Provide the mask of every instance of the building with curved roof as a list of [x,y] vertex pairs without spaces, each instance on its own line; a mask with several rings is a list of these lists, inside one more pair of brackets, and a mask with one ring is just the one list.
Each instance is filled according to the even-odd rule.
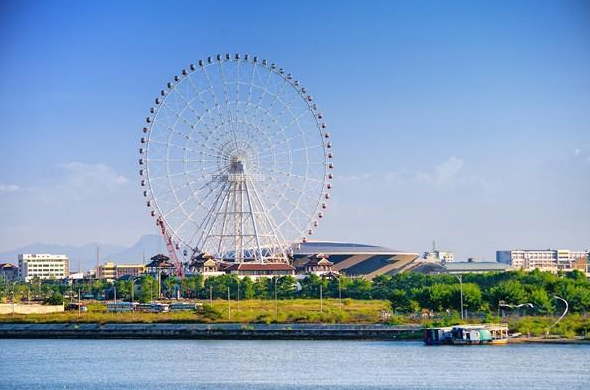
[[396,250],[379,246],[361,244],[337,242],[314,241],[299,244],[294,247],[294,265],[297,267],[302,265],[306,262],[313,256],[320,254],[327,256],[332,263],[334,271],[341,272],[349,276],[361,276],[370,279],[382,274],[395,274],[411,263],[421,255],[418,253]]

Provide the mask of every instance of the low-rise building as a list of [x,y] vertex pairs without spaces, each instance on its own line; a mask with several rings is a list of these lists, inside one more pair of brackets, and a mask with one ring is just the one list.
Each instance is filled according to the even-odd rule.
[[230,274],[234,274],[239,277],[243,277],[247,276],[253,279],[264,277],[268,278],[279,277],[290,275],[295,275],[295,268],[289,264],[283,263],[265,263],[243,262],[241,263],[235,263],[226,268],[226,272]]
[[8,263],[0,263],[0,279],[7,281],[11,281],[15,280],[18,276],[18,267],[12,264]]
[[18,254],[18,275],[27,282],[36,277],[43,279],[62,279],[69,276],[69,259],[66,255],[56,254]]
[[146,266],[143,264],[116,264],[111,261],[97,267],[96,272],[96,277],[100,279],[117,279],[124,276],[128,276],[137,277],[142,275],[146,270]]
[[496,251],[496,261],[507,264],[517,269],[529,270],[540,269],[538,270],[553,272],[579,270],[583,272],[587,272],[589,251],[573,251],[564,249],[552,250],[554,249],[540,250],[527,250],[518,249],[514,250]]
[[408,271],[424,273],[425,274],[451,274],[458,275],[470,273],[502,272],[511,271],[511,267],[507,264],[496,262],[491,262],[461,261],[443,264],[435,262],[422,261],[414,263]]

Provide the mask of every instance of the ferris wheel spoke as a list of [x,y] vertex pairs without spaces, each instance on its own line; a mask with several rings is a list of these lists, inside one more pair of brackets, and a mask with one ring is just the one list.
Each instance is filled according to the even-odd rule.
[[[202,67],[205,77],[209,86],[209,90],[211,93],[213,100],[215,104],[215,107],[219,108],[220,104],[215,92],[214,86],[205,67]],[[219,117],[220,115],[221,122],[225,122],[225,120],[221,110],[218,109]]]
[[[274,106],[277,102],[281,103],[282,107],[277,115],[272,116],[273,119],[277,120],[283,115],[287,112],[293,113],[290,108],[296,101],[303,97],[298,93],[293,95],[292,99],[287,102],[280,98],[280,94],[283,92],[284,88],[288,83],[286,79],[283,87],[280,92],[276,94],[268,93],[274,97],[271,106],[267,109],[268,113]],[[261,121],[260,126],[264,125],[268,126],[266,122]],[[296,116],[292,114],[292,118]],[[266,115],[265,117],[261,119],[266,119]]]
[[232,131],[232,134],[234,138],[234,142],[237,142],[238,136],[237,138],[236,130],[234,124],[235,119],[232,114],[231,109],[229,94],[227,88],[227,83],[223,66],[223,60],[218,61],[220,69],[221,77],[222,81],[221,84],[222,85],[225,102],[225,107],[228,115],[230,119],[229,122],[229,126]]
[[[172,134],[178,135],[186,139],[191,141],[200,146],[204,146],[205,148],[210,150],[213,152],[217,152],[217,150],[210,147],[201,143],[197,140],[191,137],[185,133],[177,131],[172,127],[166,124],[154,121],[154,123],[165,128],[167,130]],[[149,142],[164,145],[168,145],[182,149],[185,147],[167,142],[157,141],[149,139]],[[209,155],[212,157],[216,157],[217,156]]]
[[[194,82],[192,77],[190,73],[187,76],[190,83],[196,93],[195,94],[199,101],[203,109],[209,118],[214,122],[214,127],[217,123],[217,121],[211,113],[211,109],[208,104],[204,100],[202,95],[208,93],[213,93],[211,84],[208,88],[202,90],[198,88]],[[204,121],[203,123],[212,134],[212,130],[210,130],[208,126]]]
[[[270,238],[274,243],[279,248],[287,242],[280,231],[277,227],[276,223],[269,212],[262,212],[263,217],[268,225],[272,233]],[[253,191],[253,197],[260,205],[260,210],[268,210],[265,204],[261,198],[256,187],[252,182],[251,187]]]
[[[217,215],[216,211],[219,206],[219,210],[223,205],[223,201],[219,203],[222,194],[224,194],[223,199],[229,196],[230,191],[226,191],[226,195],[224,192],[227,188],[228,185],[225,183],[221,190],[217,194],[215,200],[209,209],[207,214],[200,225],[198,230],[201,230],[201,235],[197,241],[197,246],[203,247],[206,241],[209,236],[214,224],[216,220],[215,215]],[[207,235],[204,235],[205,230],[209,224],[208,232]],[[196,236],[196,234],[194,234],[191,240]]]
[[[179,95],[184,102],[187,107],[191,110],[196,117],[199,122],[204,125],[207,131],[207,136],[201,131],[199,131],[196,123],[190,126],[192,131],[195,131],[203,137],[207,141],[209,141],[209,137],[214,134],[214,130],[217,128],[215,124],[213,131],[207,123],[202,120],[203,116],[199,113],[193,108],[188,100],[179,92],[178,93]],[[213,120],[214,120],[213,116],[207,115]],[[208,115],[209,110],[206,108],[206,112]],[[219,143],[218,146],[222,146]],[[221,125],[223,125],[223,121],[222,123]]]

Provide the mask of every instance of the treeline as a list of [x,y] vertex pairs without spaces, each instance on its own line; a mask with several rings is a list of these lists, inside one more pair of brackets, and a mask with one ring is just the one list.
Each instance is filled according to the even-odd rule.
[[[310,275],[299,281],[290,275],[273,279],[261,278],[254,280],[247,277],[240,280],[236,275],[223,275],[204,279],[200,274],[180,279],[173,277],[163,278],[160,288],[163,294],[171,298],[177,296],[204,300],[209,299],[227,299],[229,294],[230,299],[272,299],[319,298],[321,293],[323,298],[379,299],[391,301],[392,309],[399,313],[415,313],[422,310],[439,311],[460,311],[461,285],[458,277],[451,275],[426,275],[408,272],[392,276],[382,275],[370,281],[360,278],[322,278],[315,275]],[[563,303],[555,299],[556,295],[568,301],[570,312],[585,313],[590,310],[590,283],[584,274],[577,271],[565,274],[553,274],[536,270],[531,272],[520,272],[468,274],[462,276],[462,285],[464,309],[471,312],[496,313],[501,307],[508,310],[510,305],[532,304],[532,308],[523,308],[527,314],[552,314],[563,311]],[[49,296],[56,292],[65,295],[81,289],[82,294],[92,294],[96,297],[106,295],[111,300],[115,290],[119,299],[130,299],[132,281],[115,281],[112,286],[101,279],[70,287],[51,281],[13,285],[17,298],[23,299],[29,294]],[[156,279],[148,274],[135,280],[134,300],[148,302],[158,297],[158,284]],[[8,284],[0,285],[0,299],[5,299],[10,293]]]

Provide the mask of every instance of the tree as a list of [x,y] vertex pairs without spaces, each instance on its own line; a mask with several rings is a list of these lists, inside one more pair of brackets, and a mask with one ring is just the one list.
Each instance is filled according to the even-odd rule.
[[[474,311],[480,309],[483,303],[482,293],[478,285],[473,283],[463,283],[463,297],[464,309]],[[453,308],[460,310],[460,294],[461,294],[459,285],[455,285],[454,290]]]
[[140,278],[139,285],[138,298],[139,302],[143,303],[147,303],[151,301],[155,298],[157,298],[157,282],[155,278],[150,275],[144,275]]
[[290,299],[294,298],[296,291],[296,285],[297,283],[296,278],[290,275],[280,277],[276,279],[277,287],[276,285],[277,290],[277,294],[278,298],[283,299]]
[[553,312],[554,308],[550,298],[548,294],[544,289],[540,288],[533,288],[529,294],[529,298],[530,302],[534,305],[534,309],[541,314],[549,314]]
[[165,295],[166,296],[170,298],[175,297],[176,290],[178,285],[180,285],[179,281],[176,277],[172,276],[168,276],[164,281],[164,285]]
[[57,292],[54,292],[50,297],[46,299],[46,303],[50,304],[51,305],[62,305],[64,302],[63,296],[61,293]]
[[392,280],[391,276],[385,275],[377,275],[372,281],[371,297],[374,299],[389,299],[391,295],[392,290],[390,285]]
[[254,293],[254,297],[258,299],[271,299],[273,295],[273,288],[271,279],[261,277],[263,278],[257,278],[255,282],[253,287]]
[[183,292],[188,298],[192,298],[197,297],[201,295],[204,289],[204,280],[203,275],[191,275],[185,278],[181,282],[181,287]]
[[299,291],[299,295],[304,298],[311,298],[318,299],[320,292],[320,286],[322,286],[322,290],[326,293],[328,285],[328,280],[322,278],[315,274],[310,274],[305,277],[301,282],[301,290]]
[[240,283],[241,293],[244,299],[252,299],[256,296],[255,295],[254,283],[250,277],[247,276],[242,279]]
[[501,301],[511,304],[517,305],[527,302],[527,294],[522,284],[515,280],[509,280],[509,281],[501,283],[491,289],[491,295],[493,300],[492,304],[497,305]]

